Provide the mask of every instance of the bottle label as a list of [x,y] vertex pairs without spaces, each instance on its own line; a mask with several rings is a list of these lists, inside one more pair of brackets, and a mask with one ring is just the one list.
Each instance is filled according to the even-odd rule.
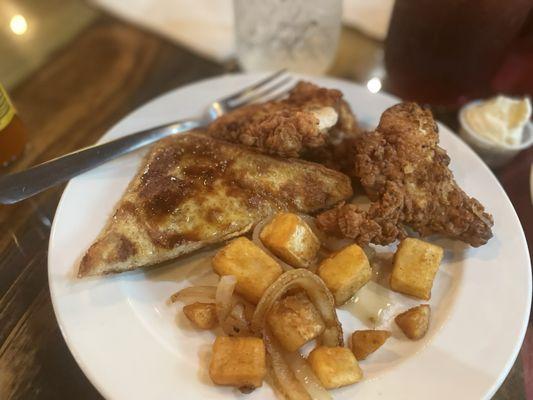
[[0,84],[0,131],[2,131],[12,120],[15,114],[15,110],[6,93],[2,86]]

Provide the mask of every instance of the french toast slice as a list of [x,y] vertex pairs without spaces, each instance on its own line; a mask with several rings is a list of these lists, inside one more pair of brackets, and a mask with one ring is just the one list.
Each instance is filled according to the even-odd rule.
[[259,221],[278,211],[312,213],[332,206],[353,196],[349,177],[320,165],[300,160],[277,158],[260,153],[255,150],[209,137],[200,131],[195,131],[188,134],[168,137],[155,144],[119,202],[112,216],[100,234],[84,255],[79,266],[78,277],[121,272],[160,263],[194,251],[208,245],[218,243],[247,232]]

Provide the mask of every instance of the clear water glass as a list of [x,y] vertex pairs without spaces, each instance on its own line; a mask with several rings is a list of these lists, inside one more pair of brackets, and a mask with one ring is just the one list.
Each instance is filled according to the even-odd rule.
[[237,52],[240,65],[244,70],[274,70],[285,68],[293,71],[314,74],[324,73],[332,63],[336,53],[341,24],[342,8],[342,0],[234,0],[235,28]]

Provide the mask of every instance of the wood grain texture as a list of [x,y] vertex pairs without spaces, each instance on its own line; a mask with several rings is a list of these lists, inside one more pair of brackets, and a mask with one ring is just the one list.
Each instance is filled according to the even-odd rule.
[[[29,131],[29,143],[23,158],[9,168],[12,172],[93,143],[115,123],[129,112],[157,95],[181,85],[225,72],[222,66],[209,62],[148,33],[108,17],[102,17],[66,47],[57,52],[47,64],[12,92],[12,97]],[[56,188],[16,205],[0,207],[0,399],[97,399],[101,397],[84,376],[65,345],[52,310],[47,281],[47,249],[51,223],[62,188]]]
[[[30,132],[30,141],[24,157],[9,170],[18,170],[95,142],[103,133],[129,112],[155,96],[183,84],[222,73],[224,67],[207,61],[144,31],[109,17],[101,17],[73,41],[54,55],[47,64],[12,92],[12,96]],[[75,362],[65,344],[54,316],[48,290],[47,271],[47,249],[51,223],[62,188],[56,188],[14,206],[0,206],[0,399],[97,399],[102,398],[85,377]],[[527,185],[533,154],[531,150],[520,155],[518,159],[497,174],[510,196],[526,229],[528,240],[532,243],[531,205]],[[531,344],[524,355],[520,358],[495,398],[499,400],[520,399],[525,397],[524,379],[531,381],[531,354],[533,350]],[[333,70],[336,75],[353,76],[348,70],[350,61],[343,57],[344,62]]]

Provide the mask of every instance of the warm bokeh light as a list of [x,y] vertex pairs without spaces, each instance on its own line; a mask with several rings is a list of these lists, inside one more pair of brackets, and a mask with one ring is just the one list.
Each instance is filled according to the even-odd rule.
[[374,77],[369,80],[368,79],[367,86],[366,84],[368,90],[372,93],[376,93],[380,91],[382,87],[382,85],[381,81],[378,77]]
[[22,35],[27,32],[28,26],[27,22],[25,18],[25,17],[19,14],[13,16],[10,21],[10,30],[17,35]]

